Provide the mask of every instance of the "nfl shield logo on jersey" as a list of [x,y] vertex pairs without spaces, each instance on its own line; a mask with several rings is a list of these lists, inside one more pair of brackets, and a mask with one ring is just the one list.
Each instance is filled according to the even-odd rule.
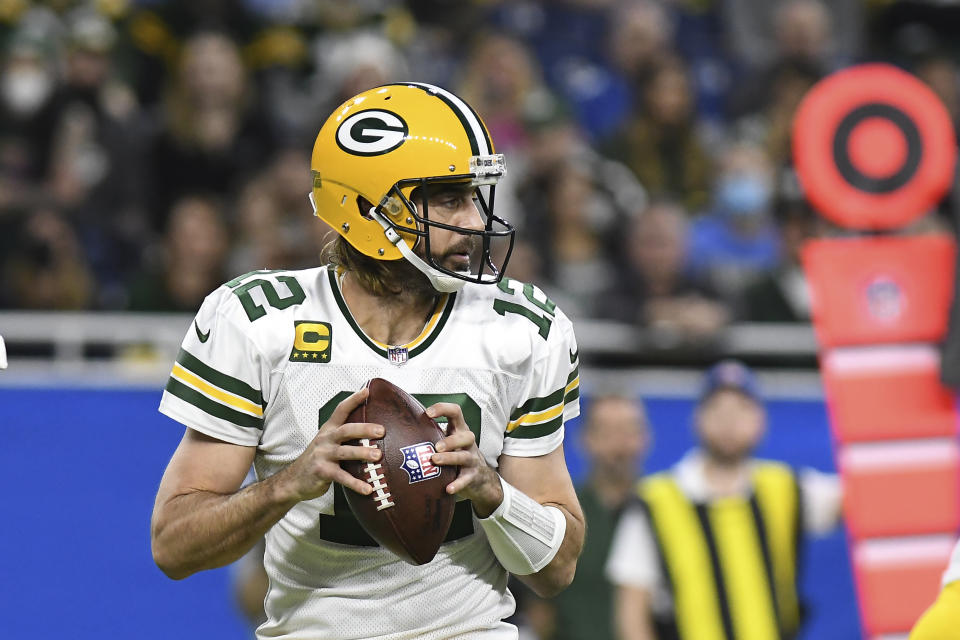
[[406,363],[408,358],[408,349],[405,347],[392,347],[388,349],[388,356],[390,363],[398,366]]
[[429,442],[420,443],[401,448],[404,457],[404,461],[402,467],[409,477],[410,484],[426,480],[439,475],[441,471],[439,467],[433,464],[431,458],[435,451],[433,444]]

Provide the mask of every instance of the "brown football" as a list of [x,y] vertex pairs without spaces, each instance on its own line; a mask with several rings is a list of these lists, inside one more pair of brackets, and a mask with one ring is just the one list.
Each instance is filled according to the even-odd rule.
[[384,425],[384,436],[379,439],[352,441],[347,444],[379,447],[382,452],[381,462],[344,461],[340,464],[345,470],[374,487],[374,492],[365,496],[344,488],[347,502],[360,524],[377,542],[411,564],[422,565],[432,560],[447,534],[453,516],[456,497],[445,492],[446,486],[455,479],[459,469],[455,467],[433,465],[430,459],[436,442],[444,437],[444,433],[435,421],[426,415],[424,406],[405,391],[382,378],[374,378],[366,383],[369,393],[365,403],[354,410],[346,421],[378,423]]

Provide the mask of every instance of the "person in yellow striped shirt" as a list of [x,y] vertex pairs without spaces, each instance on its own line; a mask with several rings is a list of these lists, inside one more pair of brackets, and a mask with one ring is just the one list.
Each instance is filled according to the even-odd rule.
[[754,374],[741,362],[729,360],[718,363],[706,373],[694,418],[699,445],[669,470],[644,479],[638,487],[636,503],[621,517],[607,563],[607,576],[616,586],[616,626],[622,640],[764,640],[795,637],[800,627],[802,610],[797,590],[797,548],[803,531],[823,532],[836,525],[840,511],[840,487],[836,477],[810,470],[798,474],[785,464],[752,457],[766,429],[766,414]]

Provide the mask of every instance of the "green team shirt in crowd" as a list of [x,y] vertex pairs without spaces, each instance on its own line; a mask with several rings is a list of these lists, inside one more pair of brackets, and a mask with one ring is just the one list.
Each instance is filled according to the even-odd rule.
[[554,599],[556,618],[555,640],[613,640],[613,589],[605,575],[604,570],[613,535],[621,512],[621,508],[611,509],[604,504],[588,484],[577,487],[577,493],[588,527],[588,532],[582,553],[578,561],[576,575],[572,585]]

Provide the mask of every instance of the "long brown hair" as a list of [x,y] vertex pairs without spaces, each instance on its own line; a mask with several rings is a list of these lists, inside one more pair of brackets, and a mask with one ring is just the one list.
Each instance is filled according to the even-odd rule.
[[393,260],[379,260],[365,255],[359,251],[340,235],[336,234],[334,238],[326,244],[321,253],[322,260],[343,270],[354,274],[360,283],[369,292],[380,297],[390,297],[405,294],[412,294],[419,297],[435,296],[436,292],[426,277],[405,259]]

